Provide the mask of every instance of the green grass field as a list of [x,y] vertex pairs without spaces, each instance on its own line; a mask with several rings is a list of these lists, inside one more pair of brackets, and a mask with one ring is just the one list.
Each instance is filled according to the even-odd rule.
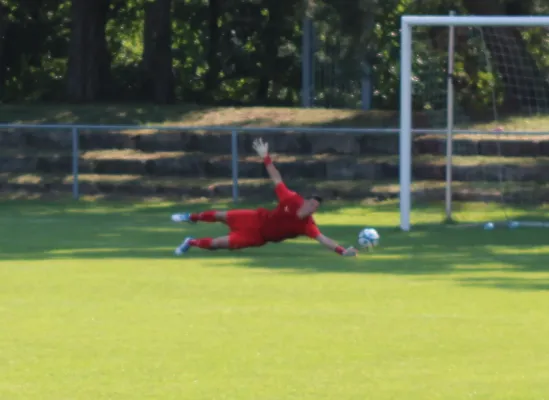
[[[169,222],[169,214],[182,209],[168,203],[51,203],[24,201],[0,203],[0,399],[86,400],[113,399],[239,399],[359,400],[414,399],[547,399],[549,376],[549,233],[538,230],[509,230],[455,229],[429,224],[440,220],[440,210],[425,209],[414,218],[422,226],[411,233],[399,233],[397,207],[394,203],[368,206],[334,205],[316,218],[326,234],[351,245],[360,227],[377,226],[384,242],[376,252],[345,260],[304,239],[240,252],[207,252],[196,250],[184,258],[172,257],[173,249],[187,233],[206,237],[225,233],[223,225],[176,226]],[[461,206],[459,213],[464,216],[485,215],[497,219],[498,210]]]

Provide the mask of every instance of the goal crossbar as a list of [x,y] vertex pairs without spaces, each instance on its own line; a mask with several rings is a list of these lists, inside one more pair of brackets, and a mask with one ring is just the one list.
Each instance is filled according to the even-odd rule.
[[[452,15],[446,16],[405,15],[401,17],[400,81],[400,135],[399,142],[400,164],[399,170],[400,190],[400,229],[408,232],[411,228],[411,194],[412,172],[412,138],[413,134],[412,117],[412,44],[413,33],[412,28],[416,26],[431,27],[435,26],[452,28],[460,26],[481,27],[549,27],[549,17],[539,16],[456,16]],[[446,155],[451,158],[451,153]]]
[[454,26],[473,26],[510,27],[537,27],[549,25],[549,17],[539,16],[450,16],[439,16],[433,15],[429,16],[423,15],[406,15],[401,17],[402,28],[416,26],[443,26],[447,27]]

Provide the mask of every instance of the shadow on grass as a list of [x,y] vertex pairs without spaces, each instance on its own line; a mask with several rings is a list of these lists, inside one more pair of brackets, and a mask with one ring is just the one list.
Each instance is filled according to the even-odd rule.
[[[211,252],[194,249],[181,260],[182,266],[198,263],[206,268],[224,268],[229,258],[234,267],[275,270],[284,273],[370,274],[412,276],[416,279],[450,279],[467,286],[522,290],[549,290],[549,246],[546,231],[533,229],[484,231],[480,229],[465,230],[425,225],[410,233],[403,233],[394,228],[379,226],[383,244],[372,253],[366,253],[355,259],[342,258],[326,250],[312,240],[304,239],[234,252],[220,251]],[[9,260],[111,259],[173,259],[173,250],[185,236],[210,237],[225,235],[226,228],[219,224],[176,225],[169,222],[169,215],[182,209],[170,204],[154,204],[137,207],[128,203],[80,203],[6,202],[0,204],[0,259],[9,267]],[[321,226],[323,233],[347,245],[354,243],[358,232],[369,217],[366,213],[354,223]],[[333,219],[339,210],[334,204],[326,210]],[[196,211],[205,207],[193,205],[189,209]],[[215,208],[230,206],[225,204]],[[388,215],[394,210],[388,209]]]
[[45,104],[16,105],[4,105],[2,114],[1,123],[49,123],[94,124],[135,125],[152,123],[162,123],[168,121],[180,121],[189,118],[191,114],[197,119],[213,107],[205,107],[189,104],[185,104],[169,106],[160,106],[145,104],[105,104],[83,105],[55,104],[43,103]]

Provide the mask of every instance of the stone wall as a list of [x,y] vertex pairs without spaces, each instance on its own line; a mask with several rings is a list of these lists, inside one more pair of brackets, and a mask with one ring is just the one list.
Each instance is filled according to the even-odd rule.
[[[226,182],[231,176],[231,135],[227,132],[168,132],[139,134],[122,132],[81,131],[79,138],[81,153],[79,163],[80,173],[95,176],[81,182],[83,193],[116,193],[188,196],[230,196],[230,184]],[[277,153],[276,163],[285,179],[296,183],[306,190],[323,191],[332,197],[355,198],[373,197],[380,198],[394,197],[399,192],[395,186],[399,178],[398,137],[394,135],[304,134],[288,132],[265,135],[273,153]],[[494,190],[477,190],[465,185],[466,189],[456,191],[456,197],[469,193],[469,197],[482,198],[502,188],[500,181],[521,183],[528,182],[543,186],[547,180],[545,172],[549,166],[549,136],[532,140],[509,140],[503,137],[488,136],[454,139],[454,153],[459,160],[453,168],[453,179],[464,184],[471,183],[476,188],[484,184],[493,185]],[[68,191],[72,185],[66,180],[72,165],[72,144],[70,131],[49,131],[18,130],[14,131],[0,131],[0,188],[4,191],[24,190],[29,191]],[[432,135],[413,138],[413,180],[438,183],[439,187],[420,185],[415,196],[420,197],[443,198],[445,137]],[[257,135],[239,133],[239,176],[251,180],[265,178],[266,174],[262,163],[253,155],[252,142]],[[242,182],[241,189],[242,196],[273,195],[263,184]],[[21,176],[25,174],[35,176],[34,180],[22,182]],[[545,190],[536,190],[536,196],[545,196]]]

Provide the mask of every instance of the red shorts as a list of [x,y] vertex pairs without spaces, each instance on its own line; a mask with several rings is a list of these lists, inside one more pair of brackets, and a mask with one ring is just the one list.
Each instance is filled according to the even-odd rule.
[[239,249],[249,247],[256,247],[264,245],[266,242],[263,238],[260,232],[261,223],[258,210],[233,210],[227,212],[227,224],[230,230],[229,237],[229,249]]

